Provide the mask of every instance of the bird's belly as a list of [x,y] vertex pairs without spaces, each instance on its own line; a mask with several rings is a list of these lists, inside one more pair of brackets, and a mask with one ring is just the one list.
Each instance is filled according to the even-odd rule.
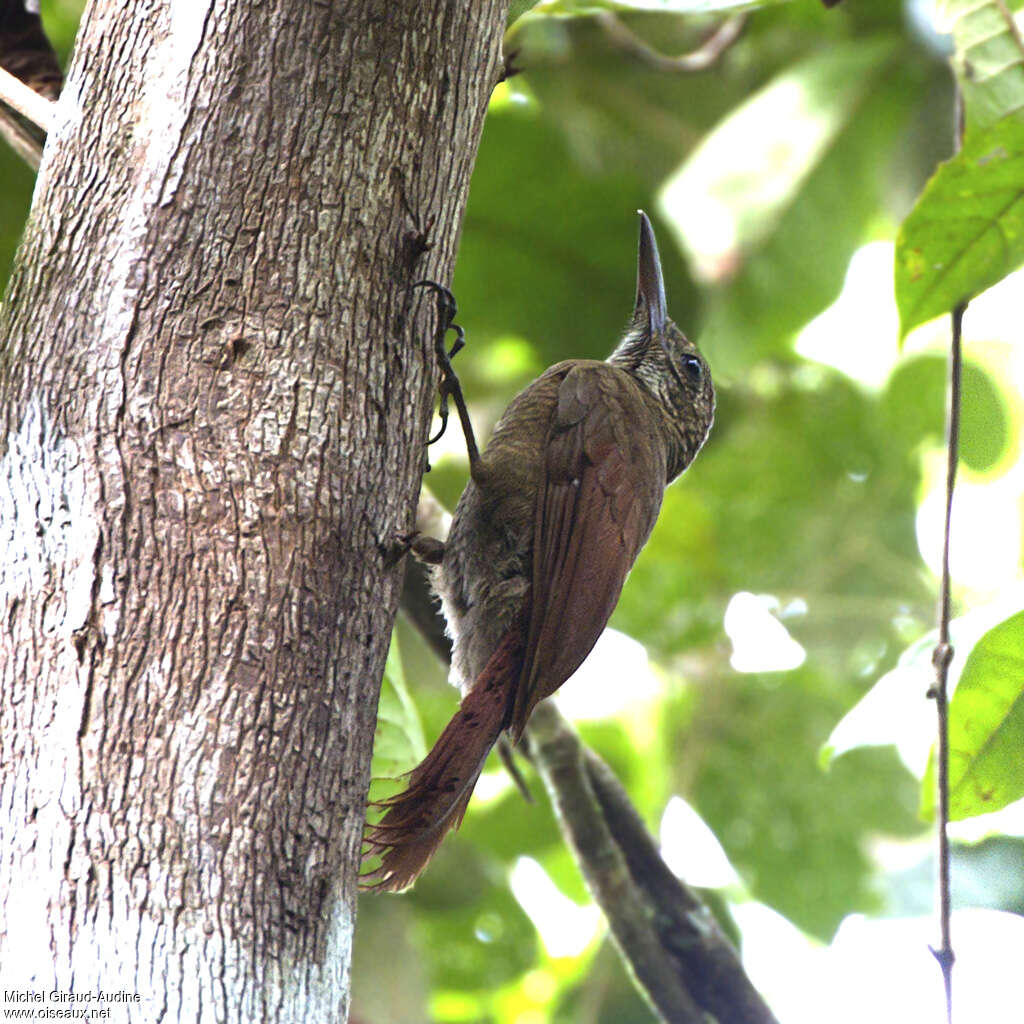
[[[503,517],[500,509],[485,507],[476,494],[466,493],[459,504],[446,545],[445,557],[435,574],[434,587],[440,599],[453,645],[451,678],[464,692],[483,669],[505,633],[519,618],[527,604],[530,588],[529,570],[532,533],[520,517]],[[523,522],[523,528],[516,528],[512,522]]]

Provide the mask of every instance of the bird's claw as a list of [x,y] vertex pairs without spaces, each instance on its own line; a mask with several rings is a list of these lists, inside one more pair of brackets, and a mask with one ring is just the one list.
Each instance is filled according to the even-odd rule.
[[[424,279],[414,283],[412,288],[425,287],[435,290],[437,298],[438,323],[434,341],[435,353],[441,369],[441,378],[438,389],[439,393],[439,406],[438,411],[440,426],[436,434],[427,441],[428,446],[437,442],[443,435],[447,426],[449,411],[448,405],[449,399],[455,392],[458,381],[450,361],[465,345],[465,330],[454,322],[457,312],[457,303],[451,290],[435,281]],[[454,331],[456,336],[450,350],[446,348],[445,341],[449,331]]]
[[[478,463],[479,455],[460,384],[451,362],[454,357],[465,345],[465,333],[463,328],[454,322],[457,312],[457,304],[453,293],[446,287],[434,281],[425,279],[414,283],[413,288],[423,287],[432,289],[436,293],[438,320],[434,341],[436,357],[441,370],[441,378],[438,386],[439,396],[438,414],[440,421],[439,431],[426,443],[430,445],[436,443],[446,431],[449,413],[449,398],[454,400],[464,432],[471,469]],[[450,349],[446,348],[446,338],[450,330],[456,334]]]

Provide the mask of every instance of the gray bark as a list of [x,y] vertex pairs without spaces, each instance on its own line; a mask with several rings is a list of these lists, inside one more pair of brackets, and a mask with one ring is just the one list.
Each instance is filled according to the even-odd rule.
[[401,581],[381,551],[392,534],[411,528],[436,374],[431,351],[432,302],[408,287],[420,276],[447,280],[486,101],[499,73],[504,0],[423,4],[415,0],[158,2],[94,0],[86,14],[40,170],[33,209],[0,322],[0,878],[0,960],[7,989],[130,992],[129,1021],[344,1020],[360,838],[377,693]]

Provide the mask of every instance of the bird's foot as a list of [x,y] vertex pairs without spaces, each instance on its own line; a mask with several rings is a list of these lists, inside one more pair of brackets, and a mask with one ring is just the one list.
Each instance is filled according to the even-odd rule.
[[436,538],[422,534],[418,530],[403,534],[396,534],[387,542],[382,542],[380,546],[387,568],[395,565],[410,552],[420,561],[429,565],[439,565],[443,559],[446,544]]
[[[450,289],[432,280],[421,280],[414,283],[413,288],[422,287],[433,289],[436,294],[438,319],[434,342],[435,353],[441,372],[438,414],[441,422],[439,430],[427,443],[432,444],[439,440],[446,429],[449,411],[448,406],[449,397],[454,401],[464,431],[471,467],[477,461],[478,451],[460,383],[450,360],[465,346],[465,333],[463,328],[454,322],[457,314],[457,303]],[[446,340],[449,330],[456,334],[450,349],[446,347]]]

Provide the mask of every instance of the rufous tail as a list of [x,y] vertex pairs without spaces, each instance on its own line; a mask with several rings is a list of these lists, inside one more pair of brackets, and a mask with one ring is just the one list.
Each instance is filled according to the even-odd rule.
[[399,891],[411,885],[427,865],[449,829],[458,829],[487,756],[509,722],[523,661],[524,636],[521,628],[513,627],[504,637],[428,755],[410,774],[406,790],[378,804],[388,809],[378,824],[367,826],[363,862],[380,855],[380,865],[360,877],[361,888],[382,891]]

